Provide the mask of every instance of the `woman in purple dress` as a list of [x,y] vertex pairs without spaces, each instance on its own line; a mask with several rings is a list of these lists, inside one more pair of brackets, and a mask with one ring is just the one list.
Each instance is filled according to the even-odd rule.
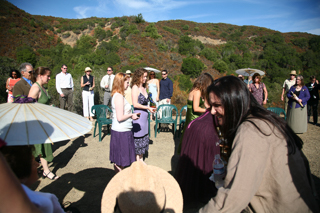
[[253,79],[253,83],[249,85],[249,89],[252,94],[260,105],[265,105],[267,102],[268,93],[266,88],[265,84],[261,82],[261,78],[260,74],[256,73],[255,73],[252,78]]
[[143,161],[143,154],[148,150],[149,146],[148,123],[148,110],[154,113],[155,109],[148,106],[148,96],[147,92],[145,88],[146,79],[148,74],[146,69],[139,68],[134,72],[131,84],[132,92],[132,101],[134,108],[134,113],[140,113],[140,118],[137,120],[133,120],[133,128],[136,157],[137,161]]
[[129,166],[135,161],[135,148],[133,135],[132,130],[132,120],[138,119],[137,113],[131,113],[131,106],[125,98],[124,96],[124,92],[128,87],[130,78],[123,73],[118,73],[115,77],[113,83],[112,94],[112,100],[111,102],[113,114],[112,123],[110,145],[110,161],[114,164],[114,168],[116,172],[121,171],[124,167]]

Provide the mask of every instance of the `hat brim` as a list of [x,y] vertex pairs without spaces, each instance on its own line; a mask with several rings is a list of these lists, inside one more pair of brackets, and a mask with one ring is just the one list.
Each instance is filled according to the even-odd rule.
[[[181,190],[177,182],[171,174],[164,170],[160,168],[150,165],[147,166],[154,171],[155,177],[159,177],[158,181],[161,181],[164,187],[166,196],[166,202],[164,212],[168,211],[178,213],[182,213],[183,209],[183,199]],[[104,191],[101,202],[101,213],[113,213],[117,201],[117,197],[121,192],[121,187],[118,185],[122,185],[125,180],[124,177],[132,177],[131,171],[129,168],[125,169],[114,176],[108,184]]]

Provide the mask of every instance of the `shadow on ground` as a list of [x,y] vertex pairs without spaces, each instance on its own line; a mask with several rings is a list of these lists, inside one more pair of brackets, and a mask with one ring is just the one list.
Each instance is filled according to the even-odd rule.
[[103,168],[92,168],[83,170],[75,174],[69,173],[64,174],[58,179],[53,182],[42,189],[41,188],[41,192],[49,192],[54,194],[58,197],[59,201],[63,201],[68,193],[72,190],[81,191],[82,196],[77,202],[72,202],[70,206],[79,210],[79,212],[85,213],[88,212],[101,212],[101,200],[104,190],[109,182],[115,174],[114,170]]

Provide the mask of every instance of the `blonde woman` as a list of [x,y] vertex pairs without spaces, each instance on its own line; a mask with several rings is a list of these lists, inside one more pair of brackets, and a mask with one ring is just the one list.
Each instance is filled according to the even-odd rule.
[[135,155],[135,147],[132,129],[132,120],[135,120],[139,118],[137,113],[131,113],[131,106],[125,98],[124,96],[124,92],[128,87],[130,78],[123,73],[119,73],[115,75],[111,96],[112,96],[111,104],[113,113],[111,133],[110,146],[110,161],[114,164],[114,168],[116,172],[121,171],[124,167],[129,166],[136,160]]
[[160,89],[159,81],[155,76],[155,72],[153,71],[152,70],[149,74],[149,79],[147,83],[147,87],[149,91],[152,95],[152,98],[154,102],[156,105],[157,108],[158,106],[158,104],[160,92],[159,93]]

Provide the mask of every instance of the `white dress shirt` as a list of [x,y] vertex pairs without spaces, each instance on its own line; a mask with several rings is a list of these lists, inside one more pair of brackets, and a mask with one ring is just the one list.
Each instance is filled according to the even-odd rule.
[[73,85],[73,80],[71,74],[69,73],[63,74],[65,73],[61,72],[60,73],[56,75],[56,88],[58,93],[61,94],[63,93],[61,89],[62,88],[71,88],[73,91],[74,83]]
[[[100,83],[101,89],[102,87],[105,91],[106,90],[105,86],[109,83],[108,82],[109,75],[105,75],[102,79]],[[111,74],[110,84],[109,87],[111,93],[112,89],[112,88],[115,75],[113,74]]]

